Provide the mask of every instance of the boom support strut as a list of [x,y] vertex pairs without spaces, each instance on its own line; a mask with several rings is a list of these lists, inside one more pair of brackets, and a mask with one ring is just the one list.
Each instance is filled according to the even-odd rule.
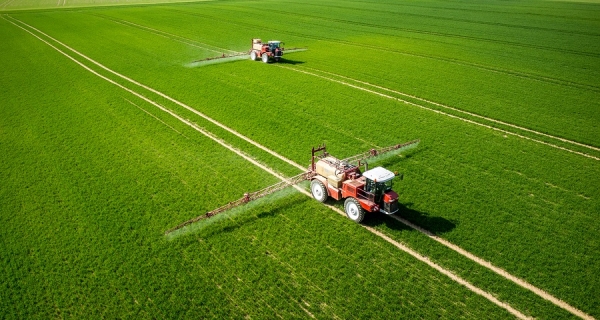
[[418,139],[406,143],[400,144],[395,145],[378,149],[372,149],[366,152],[341,160],[342,163],[355,164],[359,163],[364,160],[373,157],[392,151],[399,150],[397,151],[406,150],[415,147],[419,144],[420,140]]
[[266,196],[286,188],[297,184],[303,181],[311,179],[314,173],[309,171],[303,173],[260,190],[250,193],[245,193],[243,197],[237,200],[230,202],[223,206],[199,216],[184,222],[166,231],[165,235],[198,221],[212,217],[218,214]]
[[[312,179],[317,175],[315,167],[315,157],[323,161],[328,155],[325,144],[312,149],[312,154],[311,165],[307,171],[295,176],[260,190],[250,193],[245,193],[243,197],[216,209],[199,216],[186,221],[166,231],[165,234],[171,233],[186,226],[201,220],[207,219],[226,211],[264,197],[286,188],[297,184],[303,181]],[[417,146],[420,140],[414,140],[409,142],[378,149],[372,149],[364,153],[341,160],[336,160],[331,165],[342,172],[349,170],[354,170],[356,166],[360,166],[360,162],[366,159],[380,155],[388,152],[397,150],[399,151],[408,149]],[[318,155],[315,154],[322,151],[322,154]]]

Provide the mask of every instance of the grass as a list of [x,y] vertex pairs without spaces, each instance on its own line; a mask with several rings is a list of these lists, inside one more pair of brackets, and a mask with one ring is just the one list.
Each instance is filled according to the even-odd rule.
[[[486,116],[598,147],[598,50],[594,4],[542,2],[521,3],[421,2],[352,2],[265,3],[229,2],[11,13],[12,17],[22,20],[113,69],[184,102],[304,166],[311,146],[326,141],[332,154],[343,158],[370,148],[421,138],[421,145],[405,157],[385,159],[375,163],[405,173],[405,180],[395,185],[404,205],[400,215],[596,317],[600,315],[596,274],[600,273],[597,213],[600,209],[597,161],[444,116],[299,71],[312,72],[338,80],[324,71],[368,82]],[[277,180],[146,103],[100,80],[5,20],[0,20],[0,31],[8,46],[2,46],[1,92],[4,98],[0,126],[3,153],[0,170],[7,178],[0,189],[3,248],[2,309],[7,317],[92,316],[117,317],[307,317],[392,317],[457,318],[507,317],[505,312],[339,216],[298,194],[246,210],[173,239],[161,236],[165,229]],[[389,218],[371,214],[365,223],[406,244],[525,313],[540,318],[565,318],[571,315]],[[240,61],[189,68],[189,62],[216,55],[206,45],[242,52],[262,28],[261,38],[276,38],[309,51],[288,54],[282,66]],[[165,99],[123,81],[83,59],[77,59],[98,72],[161,103],[284,174],[293,175],[299,171]],[[163,124],[127,102],[125,98],[159,118]],[[559,144],[598,156],[596,151]],[[122,19],[160,32],[124,23]],[[269,20],[254,18],[268,12]]]

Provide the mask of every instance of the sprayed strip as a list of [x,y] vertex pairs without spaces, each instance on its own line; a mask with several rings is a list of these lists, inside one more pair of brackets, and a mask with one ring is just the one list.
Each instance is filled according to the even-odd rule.
[[189,106],[163,93],[140,83],[113,70],[86,56],[52,37],[37,29],[13,17],[8,17],[36,31],[54,41],[103,69],[119,77],[156,94],[188,110],[223,129],[266,152],[287,163],[301,170],[305,170],[306,168],[292,161],[254,141],[236,131],[209,117]]
[[524,127],[480,115],[429,100],[408,94],[360,80],[337,74],[317,69],[306,67],[302,67],[302,68],[335,76],[345,79],[353,81],[389,92],[411,98],[447,109],[451,110],[496,123],[532,133],[546,137],[582,147],[597,151],[600,151],[600,148],[552,135],[541,132]]
[[514,136],[537,143],[582,156],[599,161],[600,161],[600,158],[589,154],[573,150],[550,143],[525,136],[516,133],[480,123],[472,120],[467,119],[451,114],[431,108],[430,108],[405,100],[385,94],[355,85],[342,81],[330,78],[317,74],[295,68],[280,65],[276,65],[279,67],[314,76],[333,82],[348,86],[356,89],[374,94],[386,98],[402,102],[406,104],[430,111],[456,119],[479,126],[483,127],[506,134]]

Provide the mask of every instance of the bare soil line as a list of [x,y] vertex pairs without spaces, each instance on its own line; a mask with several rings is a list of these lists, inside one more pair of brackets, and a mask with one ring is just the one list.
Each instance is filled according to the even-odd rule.
[[505,134],[514,136],[537,143],[549,146],[561,150],[599,161],[600,161],[600,158],[589,154],[573,150],[553,144],[543,141],[535,139],[512,132],[474,121],[441,111],[421,105],[405,100],[385,94],[352,84],[342,81],[327,77],[314,73],[287,66],[277,65],[278,67],[287,69],[313,76],[354,88],[363,91],[367,92],[386,98],[394,100],[426,110],[430,111],[456,119],[479,126],[487,128],[492,130],[501,132]]
[[422,98],[377,85],[368,82],[333,73],[308,67],[301,67],[301,68],[334,76],[366,85],[389,92],[397,94],[406,97],[411,98],[447,109],[465,114],[485,120],[507,126],[517,129],[532,133],[549,138],[597,151],[600,151],[600,148],[578,142],[555,136],[517,125],[492,118],[487,117],[474,113],[470,112],[446,105]]
[[[229,128],[196,111],[190,107],[159,92],[115,72],[89,58],[40,31],[17,19],[6,15],[1,17],[7,21],[30,34],[71,60],[93,74],[149,103],[166,112],[206,136],[260,168],[285,182],[286,178],[277,173],[268,167],[262,164],[210,133],[146,97],[98,73],[24,27],[14,22],[14,20],[42,34],[104,69],[118,76],[159,95],[189,110],[193,110],[204,118],[243,139],[302,170],[305,168],[257,143]],[[410,223],[406,225],[424,234],[444,241],[439,242],[458,253],[487,268],[495,267],[491,270],[511,281],[517,280],[521,283],[514,282],[519,285],[535,289],[534,293],[577,316],[586,319],[593,319],[591,316],[548,294],[544,296],[539,294],[545,292],[497,267],[453,244],[437,237],[428,231]],[[423,256],[372,228],[363,225],[363,227],[416,258],[432,267],[476,293],[483,296],[495,304],[503,308],[520,319],[528,319],[523,314],[495,298],[490,294],[474,286],[465,280],[455,275],[451,272],[432,262],[428,258]],[[308,196],[311,194],[295,184],[296,189]],[[339,209],[327,204],[327,206],[340,214],[346,215]],[[552,300],[545,298],[550,296]],[[303,71],[292,69],[299,72]]]

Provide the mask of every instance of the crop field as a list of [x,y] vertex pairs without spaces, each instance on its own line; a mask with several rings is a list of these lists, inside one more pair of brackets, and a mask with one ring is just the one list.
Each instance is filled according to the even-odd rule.
[[[266,318],[501,319],[505,318],[588,319],[600,318],[600,3],[595,1],[356,0],[96,1],[0,0],[0,319],[71,318]],[[311,147],[326,143],[330,153],[340,158],[420,138],[418,148],[368,163],[405,174],[394,185],[402,208],[393,216],[370,212],[360,225],[343,215],[343,201],[316,202],[305,183],[166,235],[166,229],[303,171],[309,164]],[[284,40],[286,48],[303,48],[285,54],[281,62],[266,64],[235,55],[249,51],[251,38]],[[223,55],[233,58],[204,60]]]

